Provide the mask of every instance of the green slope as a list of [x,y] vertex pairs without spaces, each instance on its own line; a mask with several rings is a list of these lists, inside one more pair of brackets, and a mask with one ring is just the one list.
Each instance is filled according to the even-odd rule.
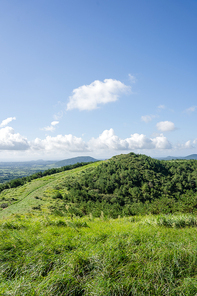
[[61,200],[56,201],[53,197],[59,192],[58,188],[61,187],[61,194],[64,195],[67,191],[64,185],[63,185],[68,177],[78,177],[82,171],[96,167],[100,163],[94,163],[68,171],[63,172],[40,178],[27,183],[25,185],[14,188],[6,189],[0,193],[0,205],[5,204],[8,206],[4,209],[0,208],[0,218],[5,217],[11,214],[31,213],[36,211],[49,212],[53,204],[61,204]]

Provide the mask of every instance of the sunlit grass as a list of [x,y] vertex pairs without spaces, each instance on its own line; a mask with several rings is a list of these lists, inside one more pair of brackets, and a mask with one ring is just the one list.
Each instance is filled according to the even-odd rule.
[[[0,222],[0,295],[136,295],[195,295],[197,291],[197,228],[187,226],[176,228],[157,222],[161,220],[161,216],[155,217],[133,217],[115,219],[95,218],[91,216],[82,218],[57,217],[50,215],[15,215]],[[172,216],[168,219],[180,220],[179,216]],[[185,216],[185,221],[191,221],[189,217]]]
[[97,162],[85,166],[74,169],[70,171],[66,171],[37,179],[33,180],[30,182],[16,188],[6,189],[0,193],[0,203],[7,203],[8,207],[2,209],[0,206],[0,218],[4,218],[12,214],[21,214],[31,212],[37,207],[39,212],[39,206],[45,212],[50,212],[49,209],[51,203],[54,203],[53,198],[54,193],[59,186],[61,189],[61,193],[63,194],[67,193],[64,183],[67,178],[68,177],[83,173],[84,170],[88,170],[97,166],[102,162]]

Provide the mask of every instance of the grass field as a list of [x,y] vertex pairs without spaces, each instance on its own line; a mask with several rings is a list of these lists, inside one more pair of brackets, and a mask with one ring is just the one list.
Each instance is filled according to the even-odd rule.
[[195,216],[152,216],[111,219],[106,219],[102,214],[100,219],[91,217],[69,219],[65,217],[58,217],[50,215],[15,215],[0,221],[0,260],[1,264],[0,275],[0,295],[56,295],[177,295],[197,295],[197,235],[196,220]]

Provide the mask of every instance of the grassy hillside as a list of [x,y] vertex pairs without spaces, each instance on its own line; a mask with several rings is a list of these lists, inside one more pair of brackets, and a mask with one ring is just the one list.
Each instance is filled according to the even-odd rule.
[[183,295],[197,295],[197,264],[196,217],[192,216],[152,217],[147,217],[111,219],[106,219],[102,216],[96,219],[91,217],[70,219],[66,218],[46,215],[39,216],[28,214],[30,215],[15,215],[8,219],[0,221],[0,295],[34,296],[87,295],[107,296],[158,295]]
[[65,185],[64,185],[68,176],[71,178],[78,178],[79,174],[85,170],[92,169],[100,163],[93,163],[85,166],[70,170],[42,177],[43,178],[32,179],[29,183],[28,181],[22,186],[18,186],[15,188],[10,188],[3,190],[0,194],[0,217],[6,217],[12,214],[21,213],[48,212],[48,213],[57,208],[58,209],[64,205],[62,198],[67,192]]

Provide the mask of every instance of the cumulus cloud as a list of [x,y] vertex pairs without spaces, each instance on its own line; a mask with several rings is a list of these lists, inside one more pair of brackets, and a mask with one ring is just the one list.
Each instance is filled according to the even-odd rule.
[[151,120],[157,116],[153,115],[144,115],[146,116],[141,116],[141,120],[147,123],[151,121],[153,121]]
[[106,130],[97,138],[92,138],[89,142],[89,146],[93,148],[94,149],[101,149],[120,150],[124,150],[145,149],[168,149],[173,148],[171,144],[163,134],[160,135],[154,138],[149,138],[142,134],[134,133],[136,134],[131,134],[130,138],[122,139],[121,139],[116,135],[115,134],[113,129],[109,129],[111,130]]
[[123,150],[128,149],[128,144],[125,140],[121,140],[118,136],[116,136],[113,129],[112,128],[109,130],[104,130],[101,135],[97,138],[92,138],[89,142],[90,147],[91,147],[94,149],[106,149],[119,150]]
[[193,144],[195,144],[191,142],[193,141],[189,140],[185,143],[184,148],[194,148]]
[[60,123],[58,122],[60,121],[54,121],[50,123],[52,124],[50,125],[54,126]]
[[[11,127],[5,127],[0,129],[0,150],[25,150],[29,149],[29,144],[26,138],[22,136],[18,133],[15,133],[13,128]],[[10,119],[9,123],[11,121]]]
[[52,124],[51,125],[46,127],[42,128],[42,130],[47,131],[51,131],[51,132],[55,130],[55,126],[60,123],[58,122],[60,121],[54,121],[50,123]]
[[197,144],[197,137],[193,142],[193,144]]
[[175,130],[175,126],[173,122],[169,121],[160,121],[162,122],[158,122],[156,126],[159,131],[163,132],[167,131],[171,131]]
[[160,134],[160,135],[152,139],[153,143],[154,143],[155,149],[171,149],[172,147],[171,143],[168,140],[163,134]]
[[193,106],[188,108],[184,111],[189,114],[193,112],[195,112],[195,111],[197,108],[197,106]]
[[98,108],[99,105],[117,101],[121,93],[125,93],[131,90],[130,86],[127,86],[121,82],[117,80],[109,79],[105,79],[104,82],[97,80],[96,80],[89,85],[84,85],[73,90],[73,94],[69,97],[69,101],[67,105],[67,110],[77,109],[82,110],[92,110]]
[[68,135],[58,135],[55,137],[48,136],[43,140],[37,138],[31,143],[32,149],[37,150],[54,151],[59,150],[73,152],[77,152],[88,151],[88,147],[86,143],[80,138],[74,136],[70,134]]
[[16,117],[10,117],[6,119],[1,122],[0,127],[3,127],[10,123],[11,121],[16,120]]
[[195,140],[191,141],[193,140],[189,140],[184,143],[180,143],[175,146],[176,149],[191,149],[195,148],[195,144],[196,144]]
[[184,148],[195,148],[197,144],[197,138],[193,140],[189,140],[184,144]]
[[[119,151],[124,150],[147,149],[168,149],[172,148],[171,144],[163,134],[158,135],[152,138],[149,138],[145,135],[136,133],[125,139],[119,138],[115,133],[113,129],[105,130],[102,133],[98,138],[93,138],[88,142],[83,141],[82,137],[77,137],[70,134],[66,135],[58,135],[54,137],[48,136],[44,139],[37,138],[33,141],[29,142],[26,138],[19,134],[14,132],[13,128],[7,126],[0,129],[0,151],[5,150],[9,150],[22,151],[27,150],[33,153],[53,153],[58,151],[59,153],[76,152],[84,152],[104,150],[108,151],[112,150]],[[52,126],[57,124],[56,122],[52,122],[53,124]]]

